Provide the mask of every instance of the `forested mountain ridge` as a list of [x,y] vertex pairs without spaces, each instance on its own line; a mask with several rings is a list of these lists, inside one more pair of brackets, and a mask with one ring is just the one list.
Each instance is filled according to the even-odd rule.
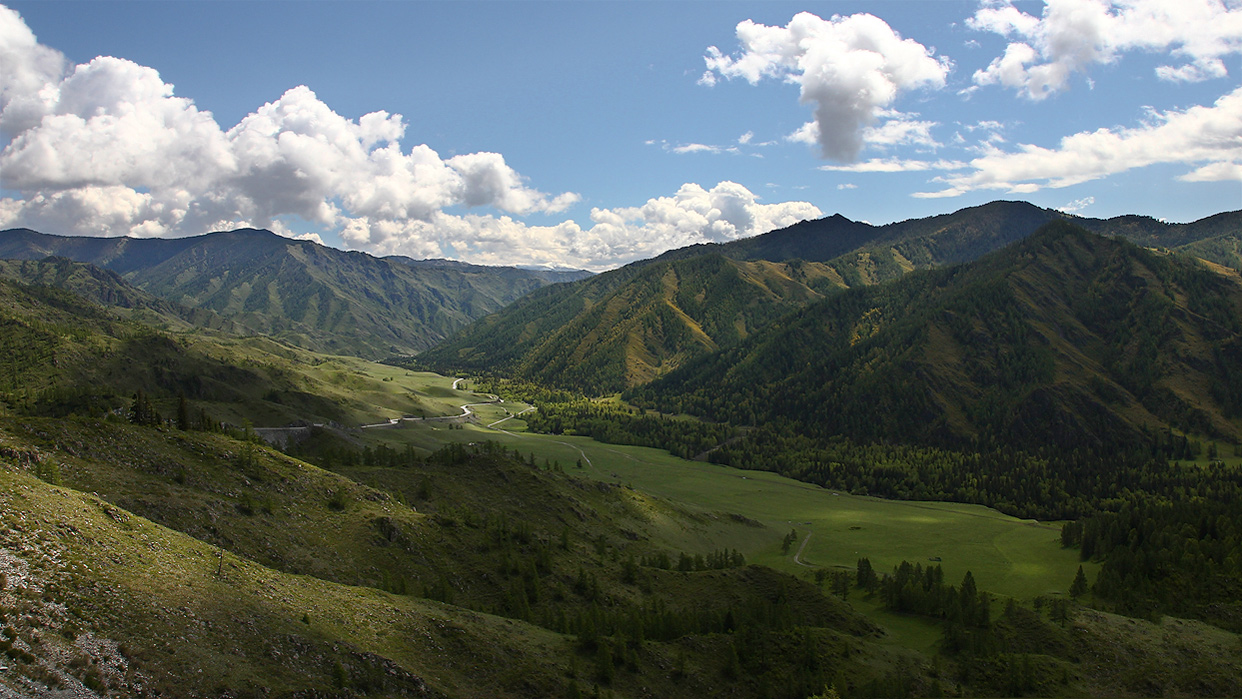
[[1242,285],[1188,260],[1154,254],[1126,242],[1099,237],[1067,223],[1053,223],[1020,243],[970,264],[912,275],[885,286],[851,290],[814,304],[729,349],[697,359],[652,384],[631,391],[635,402],[670,412],[686,412],[736,424],[789,423],[804,435],[959,447],[982,443],[1037,448],[1049,445],[1098,449],[1138,440],[1144,431],[1170,427],[1231,439],[1239,437],[1238,419],[1242,412]]
[[209,310],[186,307],[149,294],[128,283],[117,273],[86,263],[77,262],[61,257],[50,257],[39,260],[0,260],[0,277],[23,284],[52,287],[70,292],[90,301],[109,308],[120,315],[127,315],[150,325],[172,330],[204,329],[237,332],[243,330],[234,323]]
[[181,305],[215,312],[250,332],[268,335],[306,348],[376,358],[422,351],[477,317],[493,312],[532,290],[556,280],[580,278],[582,274],[459,265],[416,264],[407,258],[376,258],[361,252],[345,252],[306,241],[283,238],[267,231],[248,229],[177,239],[94,238],[50,236],[25,229],[0,231],[0,258],[31,259],[59,256],[109,269],[142,290]]
[[694,356],[732,345],[786,312],[843,287],[840,278],[823,265],[796,260],[784,263],[736,261],[713,253],[680,260],[663,260],[633,265],[572,284],[547,287],[522,298],[502,312],[489,316],[418,358],[420,363],[449,370],[504,371],[552,385],[571,385],[592,393],[609,393],[653,379]]
[[[1069,220],[1103,235],[1133,237],[1145,245],[1158,245],[1226,265],[1237,264],[1237,234],[1242,231],[1242,212],[1221,214],[1192,224],[1166,224],[1149,218],[1130,216],[1111,219],[1082,219],[1022,202],[995,202],[952,213],[880,226],[851,221],[839,215],[799,224],[752,238],[727,243],[689,246],[579,282],[544,289],[477,322],[419,358],[425,365],[441,370],[497,371],[590,394],[603,394],[638,385],[670,371],[705,350],[723,348],[754,332],[763,318],[774,320],[778,314],[746,312],[739,322],[746,332],[731,335],[725,322],[708,329],[692,309],[686,312],[703,327],[671,332],[669,321],[649,313],[668,306],[649,307],[632,302],[650,293],[652,281],[671,266],[690,265],[695,259],[717,257],[732,261],[735,269],[759,264],[816,292],[784,296],[781,305],[788,310],[842,289],[883,284],[914,271],[966,262],[1019,241],[1049,222]],[[678,297],[711,300],[730,296],[723,288],[726,276],[680,275]],[[618,317],[598,305],[607,300],[624,309],[628,321],[648,312],[642,330],[621,332],[616,325]],[[755,274],[748,272],[733,277],[744,286]],[[611,337],[613,344],[598,345],[589,340]],[[712,289],[694,287],[710,280]]]
[[998,201],[941,215],[906,220],[880,226],[849,220],[839,214],[821,219],[806,221],[770,233],[727,243],[692,246],[668,252],[656,259],[679,259],[712,251],[733,259],[783,261],[795,258],[829,264],[851,286],[875,284],[901,276],[909,271],[969,261],[1016,242],[1051,221],[1066,220],[1100,235],[1124,238],[1146,247],[1160,247],[1227,264],[1210,253],[1196,256],[1190,246],[1224,236],[1236,236],[1242,232],[1242,212],[1225,212],[1190,223],[1170,224],[1145,216],[1128,215],[1105,219],[1080,217],[1018,201]]

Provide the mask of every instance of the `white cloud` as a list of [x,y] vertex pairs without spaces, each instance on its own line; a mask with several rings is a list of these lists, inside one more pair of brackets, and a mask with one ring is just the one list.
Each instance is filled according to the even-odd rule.
[[818,123],[814,121],[810,121],[805,123],[795,131],[789,134],[785,138],[787,141],[801,143],[808,145],[814,145],[818,143],[820,138],[820,129]]
[[1042,16],[1038,18],[1022,12],[1008,2],[988,1],[967,22],[968,27],[1014,39],[1000,56],[972,76],[977,86],[997,84],[1016,89],[1032,100],[1040,100],[1067,87],[1070,76],[1087,70],[1091,65],[1115,62],[1120,54],[1129,50],[1168,51],[1186,61],[1179,66],[1161,65],[1155,72],[1164,80],[1195,82],[1228,75],[1222,57],[1242,52],[1242,7],[1219,0],[1047,0]]
[[1191,172],[1178,177],[1179,181],[1192,182],[1235,181],[1242,182],[1242,157],[1231,161],[1224,161],[1209,163]]
[[304,233],[288,236],[295,240],[310,241],[320,245],[326,245],[320,235],[316,233]]
[[1074,214],[1091,206],[1096,202],[1094,197],[1088,196],[1070,202],[1056,209],[1065,213]]
[[736,56],[724,56],[717,47],[709,47],[705,59],[708,70],[699,82],[714,86],[717,77],[745,79],[753,85],[766,78],[780,79],[800,86],[800,103],[815,105],[814,127],[805,126],[790,136],[788,140],[817,142],[826,158],[846,162],[855,161],[864,143],[863,130],[873,125],[882,110],[890,106],[904,90],[943,87],[951,65],[947,59],[936,59],[930,49],[911,39],[902,39],[886,22],[867,13],[826,20],[805,11],[795,16],[786,27],[770,27],[747,20],[737,25],[736,34],[743,50]]
[[931,129],[939,124],[935,122],[916,120],[916,114],[906,114],[893,111],[882,114],[888,118],[881,124],[864,130],[863,139],[869,145],[884,147],[910,145],[935,148],[940,146],[931,134]]
[[940,191],[920,193],[914,196],[925,198],[955,196],[976,189],[1002,189],[1014,193],[1028,193],[1046,187],[1061,188],[1156,164],[1176,164],[1199,165],[1197,169],[1180,177],[1184,181],[1215,181],[1239,179],[1242,169],[1242,88],[1238,88],[1208,106],[1196,106],[1185,110],[1151,114],[1148,122],[1136,127],[1082,132],[1063,138],[1056,149],[1023,144],[1016,152],[1005,152],[995,148],[968,163],[973,172],[938,179],[949,186]]
[[827,165],[817,168],[824,171],[863,173],[885,173],[908,172],[935,170],[955,170],[963,168],[967,164],[957,161],[938,160],[934,161],[910,160],[895,158],[875,158],[865,161],[848,165],[834,166]]
[[745,145],[750,144],[754,136],[753,131],[747,131],[739,137],[737,142],[741,145]]
[[226,131],[190,100],[176,95],[154,69],[115,57],[99,57],[68,70],[61,54],[40,45],[18,15],[0,5],[0,126],[9,140],[0,153],[0,187],[22,193],[0,209],[4,225],[26,225],[56,232],[104,235],[190,235],[237,224],[279,228],[281,217],[294,217],[330,228],[357,216],[375,220],[429,220],[444,209],[454,207],[487,207],[518,215],[561,212],[579,200],[576,194],[547,195],[533,188],[496,153],[469,153],[445,159],[425,144],[402,150],[406,126],[401,116],[379,111],[351,120],[336,113],[305,86],[294,87]]
[[852,183],[845,183],[841,184],[838,184],[837,187],[838,190],[852,190],[857,189],[857,185]]
[[1201,82],[1209,79],[1226,77],[1228,72],[1222,59],[1217,58],[1188,63],[1176,68],[1165,64],[1156,68],[1156,73],[1159,78],[1172,82]]
[[716,154],[725,153],[738,153],[739,149],[734,146],[724,146],[692,143],[675,146],[666,146],[666,150],[679,154],[708,153]]
[[29,121],[28,112],[38,112],[41,92],[46,85],[58,83],[65,70],[66,60],[60,52],[41,45],[16,11],[0,5],[0,114],[7,114],[6,118],[0,118],[0,129],[11,134],[23,129]]
[[[0,121],[9,140],[0,153],[0,187],[20,194],[0,200],[0,226],[28,226],[56,233],[103,235],[175,236],[248,226],[269,228],[283,236],[322,242],[318,233],[297,233],[289,224],[301,220],[327,232],[337,228],[348,245],[371,252],[465,259],[481,263],[555,265],[606,268],[693,243],[731,240],[759,234],[822,214],[808,202],[763,203],[745,187],[726,180],[709,189],[688,183],[671,196],[651,199],[639,207],[592,210],[589,228],[570,220],[555,225],[529,225],[512,216],[561,213],[580,199],[575,193],[549,195],[535,189],[497,153],[470,153],[443,158],[428,145],[400,146],[408,128],[400,115],[379,111],[352,120],[335,112],[304,85],[292,88],[226,129],[163,81],[155,70],[120,58],[103,57],[69,68],[60,54],[40,46],[18,15],[0,6]],[[748,131],[732,146],[689,144],[670,149],[679,152],[738,152],[739,146],[757,147]]]
[[507,216],[434,214],[429,220],[384,221],[360,217],[347,221],[342,236],[350,246],[380,254],[401,254],[419,257],[452,257],[482,264],[538,264],[605,269],[696,243],[729,241],[756,235],[822,215],[819,209],[807,202],[759,203],[758,197],[740,184],[724,181],[709,190],[692,183],[683,185],[673,196],[649,199],[643,206],[610,209],[592,208],[590,228],[583,228],[571,220],[551,226],[531,226]]

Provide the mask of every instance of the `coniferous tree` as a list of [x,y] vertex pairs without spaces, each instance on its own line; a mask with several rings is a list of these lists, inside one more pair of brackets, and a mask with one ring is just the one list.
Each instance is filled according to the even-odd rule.
[[184,394],[179,395],[177,414],[177,428],[182,431],[187,431],[191,429],[188,405]]
[[1070,594],[1073,598],[1077,598],[1088,592],[1088,584],[1082,565],[1078,567],[1077,573],[1069,589]]

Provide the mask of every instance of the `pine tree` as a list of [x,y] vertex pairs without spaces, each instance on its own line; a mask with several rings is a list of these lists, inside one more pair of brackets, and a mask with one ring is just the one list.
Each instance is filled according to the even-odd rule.
[[177,428],[182,431],[187,431],[191,429],[188,404],[183,393],[179,397],[177,413]]
[[1069,589],[1070,595],[1075,599],[1085,594],[1088,590],[1088,583],[1082,565],[1078,567],[1077,573]]

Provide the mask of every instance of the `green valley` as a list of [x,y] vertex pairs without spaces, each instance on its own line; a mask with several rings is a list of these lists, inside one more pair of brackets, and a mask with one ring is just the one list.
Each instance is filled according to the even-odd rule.
[[[24,251],[0,266],[0,696],[625,697],[1224,696],[1242,683],[1240,522],[1242,289],[1236,275],[1235,214],[1178,227],[1145,219],[1073,220],[1019,203],[1001,202],[945,216],[876,227],[836,217],[721,246],[698,246],[566,284],[553,274],[360,256],[246,231],[187,241],[102,241],[14,235]],[[339,309],[332,322],[308,310],[322,302]]]

